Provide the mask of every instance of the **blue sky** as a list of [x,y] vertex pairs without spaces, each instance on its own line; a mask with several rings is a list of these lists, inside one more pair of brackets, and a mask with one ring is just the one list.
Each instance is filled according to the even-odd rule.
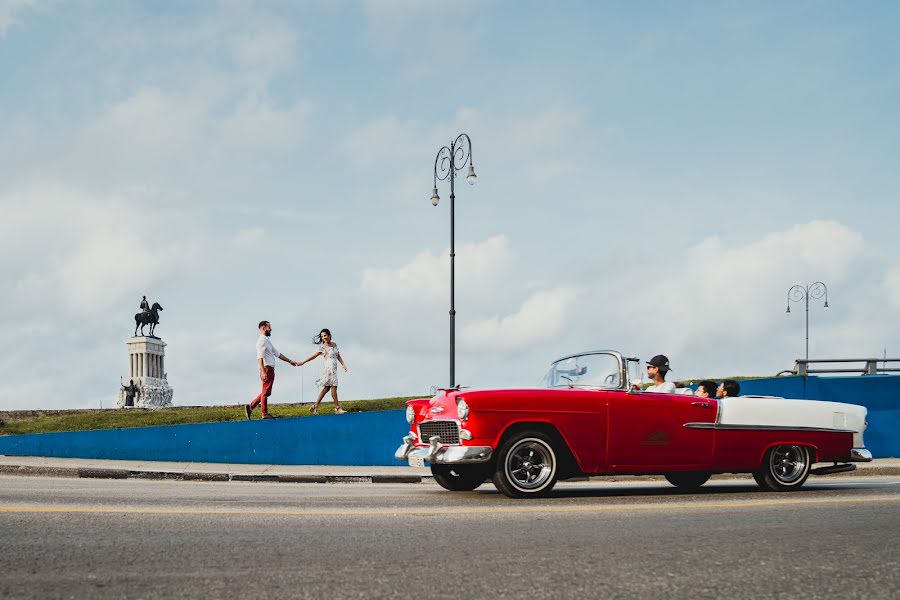
[[[110,405],[126,367],[124,342],[142,293],[165,306],[159,332],[169,345],[167,365],[177,404],[239,403],[257,389],[253,352],[257,320],[271,319],[279,347],[291,357],[312,354],[311,335],[330,326],[351,368],[340,387],[347,399],[424,393],[447,380],[449,189],[436,209],[429,202],[434,154],[463,130],[471,135],[478,183],[460,185],[457,200],[457,380],[466,386],[533,385],[553,357],[587,348],[611,347],[646,357],[668,353],[678,377],[766,374],[789,368],[803,352],[803,311],[784,316],[786,291],[794,283],[826,281],[831,309],[812,308],[811,355],[824,357],[900,354],[900,245],[897,241],[900,125],[900,8],[893,2],[698,3],[504,2],[331,1],[327,2],[83,2],[0,0],[0,337],[0,409]],[[310,400],[318,365],[308,365],[302,375],[282,368],[275,401]]]

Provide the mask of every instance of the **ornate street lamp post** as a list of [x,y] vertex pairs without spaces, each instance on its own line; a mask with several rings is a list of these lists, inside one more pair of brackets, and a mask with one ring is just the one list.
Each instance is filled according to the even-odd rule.
[[809,356],[809,303],[810,299],[814,299],[825,298],[824,305],[825,310],[829,308],[826,285],[821,282],[816,282],[807,286],[795,285],[788,290],[787,301],[787,308],[786,313],[790,314],[790,302],[797,302],[804,301],[806,314],[806,359],[808,362]]
[[436,155],[434,170],[434,186],[431,201],[433,206],[437,206],[440,200],[437,188],[437,182],[449,179],[450,185],[450,309],[450,388],[456,388],[455,373],[455,248],[454,244],[455,228],[454,214],[455,202],[455,186],[456,172],[464,169],[468,164],[467,180],[470,185],[475,184],[476,177],[472,160],[472,153],[471,140],[467,134],[462,133],[448,146],[442,147]]

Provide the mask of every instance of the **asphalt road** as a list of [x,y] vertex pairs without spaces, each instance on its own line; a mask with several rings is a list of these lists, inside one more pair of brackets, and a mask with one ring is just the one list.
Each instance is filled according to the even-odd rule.
[[0,598],[143,598],[208,597],[385,598],[389,597],[616,598],[698,597],[703,598],[896,598],[900,579],[900,477],[815,479],[801,491],[787,494],[762,493],[750,481],[712,482],[693,495],[679,492],[664,482],[579,483],[559,485],[553,498],[518,502],[501,496],[488,484],[473,493],[447,493],[434,484],[345,484],[215,483],[15,477],[0,477]]

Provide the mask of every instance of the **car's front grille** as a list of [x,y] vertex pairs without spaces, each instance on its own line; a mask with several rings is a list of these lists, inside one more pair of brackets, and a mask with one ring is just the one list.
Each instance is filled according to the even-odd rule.
[[439,436],[442,444],[460,444],[459,425],[454,421],[449,421],[433,420],[431,421],[425,421],[419,424],[420,441],[427,444],[432,436]]

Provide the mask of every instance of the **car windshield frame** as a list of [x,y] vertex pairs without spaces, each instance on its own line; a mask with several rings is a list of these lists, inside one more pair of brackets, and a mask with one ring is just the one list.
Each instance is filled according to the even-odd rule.
[[[541,381],[541,387],[548,389],[580,389],[603,390],[620,390],[627,389],[628,382],[627,361],[636,359],[626,358],[619,352],[611,350],[598,350],[594,351],[582,352],[562,357],[551,362],[550,367]],[[552,374],[559,371],[556,367],[559,363],[582,357],[596,356],[599,355],[612,356],[616,362],[616,370],[608,375],[616,375],[616,381],[608,384],[600,383],[580,383],[576,377],[585,375],[587,373],[569,373],[574,376],[571,381],[560,381],[558,376],[551,381]],[[586,368],[586,364],[581,368]]]

